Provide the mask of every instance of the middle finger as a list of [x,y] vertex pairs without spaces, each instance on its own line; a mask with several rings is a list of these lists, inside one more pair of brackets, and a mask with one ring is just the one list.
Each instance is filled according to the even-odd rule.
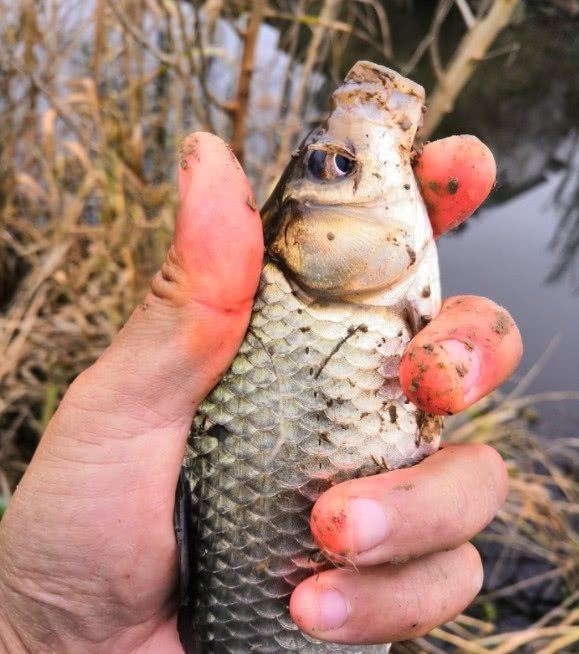
[[375,565],[386,562],[397,562],[456,547],[470,539],[490,522],[504,501],[508,484],[505,465],[496,451],[485,444],[451,445],[413,467],[346,482],[333,487],[321,496],[312,510],[311,525],[313,535],[321,549],[337,561],[346,560],[357,566]]

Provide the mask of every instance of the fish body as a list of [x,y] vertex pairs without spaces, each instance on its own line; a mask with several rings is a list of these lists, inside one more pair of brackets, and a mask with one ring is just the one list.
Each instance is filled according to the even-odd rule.
[[403,394],[398,377],[401,356],[414,334],[438,312],[440,301],[438,262],[430,224],[411,169],[412,144],[421,116],[424,94],[422,88],[385,67],[358,61],[334,94],[330,118],[303,141],[263,210],[266,256],[248,332],[229,371],[200,407],[192,427],[184,465],[187,527],[183,552],[184,590],[178,625],[186,651],[201,654],[232,654],[300,652],[305,654],[385,652],[384,646],[351,646],[323,643],[301,633],[288,615],[289,594],[300,581],[330,564],[347,565],[347,557],[328,559],[312,540],[308,518],[315,499],[331,486],[345,480],[411,465],[438,449],[441,420],[417,409]]

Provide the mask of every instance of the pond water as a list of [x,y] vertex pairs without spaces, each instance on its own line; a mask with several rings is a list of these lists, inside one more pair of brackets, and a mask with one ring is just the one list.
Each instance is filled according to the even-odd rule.
[[[497,187],[487,203],[462,231],[440,240],[443,287],[446,294],[467,293],[486,295],[508,308],[520,326],[525,347],[525,353],[518,377],[536,363],[555,339],[554,346],[528,391],[579,390],[579,214],[579,24],[538,16],[504,34],[501,41],[517,45],[519,49],[512,61],[499,58],[485,62],[475,74],[453,112],[443,123],[440,134],[455,132],[475,133],[488,143],[495,155],[498,167]],[[539,412],[543,419],[542,431],[548,435],[577,435],[579,423],[579,402],[569,401],[555,405],[542,405]]]
[[[529,392],[561,390],[579,390],[579,348],[577,341],[579,318],[579,297],[576,280],[569,274],[556,281],[547,281],[557,264],[557,254],[549,247],[558,228],[561,210],[555,200],[564,172],[550,174],[545,181],[507,201],[484,208],[461,233],[442,239],[439,244],[443,287],[446,294],[470,293],[488,296],[509,309],[520,327],[525,347],[524,359],[515,380],[540,359],[552,342],[554,346],[547,355],[541,370],[529,388]],[[563,430],[566,435],[576,435],[579,422],[579,402],[566,402],[560,405],[541,407],[540,413],[549,418],[548,424],[552,430]],[[579,166],[574,166],[572,171],[579,180]]]
[[[475,134],[489,145],[496,158],[498,170],[497,185],[484,207],[461,229],[439,240],[444,295],[473,294],[486,295],[507,308],[519,324],[525,345],[524,359],[514,380],[520,379],[542,356],[555,338],[556,343],[527,392],[566,390],[579,391],[579,96],[579,20],[527,9],[535,3],[526,3],[527,8],[505,32],[480,64],[457,101],[455,108],[445,119],[433,138],[459,133]],[[411,52],[430,25],[432,8],[429,3],[414,3],[414,13],[388,11],[395,37],[395,52]],[[540,405],[541,431],[552,436],[575,435],[579,433],[579,401]],[[459,14],[450,17],[443,45],[453,43],[446,55],[450,55],[463,28]],[[431,90],[434,82],[430,66],[422,65],[411,76]],[[353,51],[347,63],[360,58],[360,52]],[[397,45],[396,38],[405,42]]]

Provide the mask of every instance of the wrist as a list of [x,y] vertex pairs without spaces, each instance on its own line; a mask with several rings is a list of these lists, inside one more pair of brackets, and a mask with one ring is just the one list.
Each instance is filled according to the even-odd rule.
[[2,569],[2,563],[0,559],[0,654],[47,654],[51,652],[64,652],[64,650],[53,646],[56,636],[56,632],[49,626],[51,622],[34,600],[30,601],[27,592],[20,589],[19,584]]
[[7,613],[9,609],[1,591],[0,594],[0,654],[31,654],[31,652],[24,644],[8,618]]
[[[23,600],[24,596],[18,589],[19,584],[14,582],[18,577],[8,562],[12,560],[10,555],[11,549],[6,537],[6,529],[0,529],[0,654],[39,654],[41,649],[34,647],[26,637],[26,625],[34,624],[35,618],[33,613]],[[4,523],[0,527],[5,527]]]

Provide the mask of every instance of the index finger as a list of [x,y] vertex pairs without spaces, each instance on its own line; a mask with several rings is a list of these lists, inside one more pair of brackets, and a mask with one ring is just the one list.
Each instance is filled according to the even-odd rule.
[[435,237],[437,237],[461,224],[482,204],[494,186],[496,175],[496,165],[491,151],[476,136],[463,135],[446,138],[426,144],[415,166],[415,174],[430,217]]

